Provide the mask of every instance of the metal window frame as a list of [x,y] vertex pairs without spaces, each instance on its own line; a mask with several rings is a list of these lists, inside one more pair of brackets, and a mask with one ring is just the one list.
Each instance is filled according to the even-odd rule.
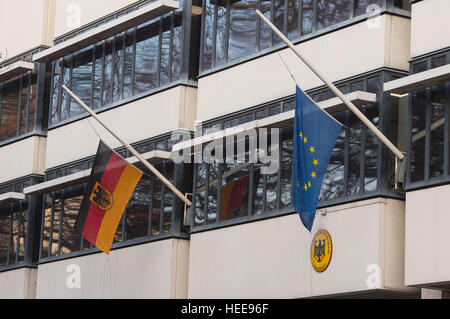
[[[318,207],[326,207],[353,201],[376,197],[385,197],[403,199],[405,194],[395,192],[389,189],[387,168],[390,154],[383,147],[379,142],[377,146],[377,186],[375,190],[369,192],[365,188],[365,181],[366,171],[365,162],[366,138],[367,130],[363,125],[361,142],[359,153],[364,155],[359,157],[359,190],[358,194],[348,194],[349,184],[349,149],[350,135],[345,131],[344,170],[344,187],[345,191],[342,197],[319,202]],[[293,211],[293,207],[289,207],[281,209],[281,195],[281,166],[277,174],[277,191],[276,209],[273,211],[266,211],[267,198],[264,194],[263,197],[263,214],[259,216],[253,215],[253,211],[240,218],[212,223],[208,223],[208,200],[210,164],[206,164],[206,177],[204,189],[205,193],[204,214],[205,212],[205,222],[200,225],[191,224],[191,232],[196,232],[233,225],[246,222],[263,219],[267,216],[279,216]],[[380,119],[378,126],[386,135],[389,131],[389,123],[390,119],[389,114],[389,101],[388,96],[382,90],[383,83],[388,80],[388,74],[395,74],[400,76],[405,74],[389,69],[383,68],[365,74],[340,81],[338,85],[342,88],[343,85],[350,89],[350,85],[356,81],[363,81],[363,89],[367,90],[367,80],[374,78],[378,78],[379,88],[377,95],[377,101],[371,105],[378,105],[378,112]],[[229,115],[225,116],[205,122],[206,127],[211,127],[216,124],[225,122],[251,114],[255,117],[256,113],[267,110],[266,114],[270,114],[270,109],[279,104],[281,109],[286,101],[290,101],[294,96],[289,96],[285,98],[280,99]],[[193,183],[193,207],[196,208],[195,204],[197,191],[197,187],[196,183],[199,164],[195,164]],[[312,96],[327,92],[328,88],[321,87],[307,92]],[[266,194],[268,177],[264,174],[263,179],[263,193]],[[250,171],[251,180],[249,185],[255,185],[253,167]],[[248,208],[253,204],[253,197],[249,194],[249,200],[252,200]],[[283,132],[280,135],[281,144],[283,140]],[[350,116],[349,111],[345,111],[345,116]],[[280,150],[279,154],[281,163],[282,152]],[[292,129],[289,127],[282,130],[287,130]]]
[[[431,129],[431,87],[420,90],[420,92],[425,92],[426,96],[425,108],[426,106],[425,133],[424,176],[423,180],[411,182],[411,171],[412,161],[411,156],[408,157],[407,162],[406,185],[406,191],[416,190],[429,187],[433,187],[448,184],[450,183],[450,144],[449,146],[450,132],[450,81],[444,82],[445,98],[445,105],[444,142],[443,175],[434,178],[430,178],[430,171]],[[445,49],[435,51],[413,59],[410,62],[410,74],[414,74],[414,65],[426,62],[427,70],[432,70],[432,60],[439,57],[446,56],[446,64],[450,64],[450,47]],[[408,102],[408,154],[412,153],[412,142],[413,96],[409,93]]]

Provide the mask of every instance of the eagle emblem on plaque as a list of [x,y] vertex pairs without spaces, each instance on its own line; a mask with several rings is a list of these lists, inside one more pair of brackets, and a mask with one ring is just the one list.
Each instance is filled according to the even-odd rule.
[[315,235],[312,241],[311,246],[311,262],[313,267],[316,272],[321,273],[325,271],[328,267],[331,261],[332,255],[332,240],[330,234],[325,230],[319,230]]
[[113,205],[113,197],[111,193],[99,183],[97,181],[90,196],[91,203],[92,202],[93,203],[99,208],[104,211],[107,211],[111,209]]

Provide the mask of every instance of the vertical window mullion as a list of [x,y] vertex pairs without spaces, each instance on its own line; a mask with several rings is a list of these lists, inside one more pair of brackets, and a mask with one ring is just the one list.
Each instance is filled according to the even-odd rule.
[[[69,82],[69,87],[73,92],[72,84],[72,80],[74,64],[74,54],[71,54],[70,57],[70,63]],[[68,120],[71,116],[71,107],[72,99],[70,95],[68,95],[67,106],[68,110],[67,108]]]
[[202,12],[201,19],[200,38],[200,47],[199,64],[199,68],[202,72],[203,70],[203,63],[204,43],[205,24],[206,8],[206,0],[202,0]]
[[[270,8],[271,14],[271,18],[270,20],[273,24],[274,22],[274,12],[275,0],[272,0],[271,3],[271,10]],[[277,36],[271,29],[271,34],[270,47],[273,47],[274,45],[274,37]]]
[[[350,136],[350,132],[351,128],[349,128],[345,130],[345,136],[344,141],[345,139],[344,156],[344,196],[347,196],[348,192],[349,185],[348,184],[349,164],[349,155],[350,149],[349,151]],[[350,111],[347,111],[346,118],[346,125],[350,124],[349,123],[349,119],[348,118],[349,114],[348,112]]]
[[[366,143],[367,129],[366,125],[362,125],[361,139],[360,143],[361,147],[360,152],[360,192],[358,193],[362,194],[365,193],[365,157]],[[365,109],[361,110],[364,114],[365,116],[366,114]]]
[[[256,36],[257,52],[261,51],[260,50],[260,42],[261,24],[261,19],[259,18],[257,18],[256,23]],[[261,0],[258,0],[257,4],[257,8],[260,12],[261,10]]]
[[115,68],[116,56],[116,40],[117,36],[113,36],[112,39],[112,46],[111,65],[111,70],[110,89],[110,93],[109,91],[110,97],[110,103],[112,104],[114,101],[114,84],[115,74],[116,66]]
[[91,103],[90,108],[93,109],[94,109],[94,93],[95,79],[96,73],[95,75],[96,67],[96,44],[94,44],[92,50],[92,68],[91,87],[91,95],[90,99]]
[[302,14],[303,0],[297,0],[298,4],[298,21],[299,35],[299,39],[302,35],[302,30],[303,32],[302,23]]
[[283,29],[283,33],[287,38],[288,36],[288,0],[284,0],[284,14]]
[[355,2],[354,0],[350,0],[350,17],[349,17],[350,19],[354,18],[355,14]]
[[[58,87],[57,100],[57,118],[58,122],[60,122],[62,117],[62,88],[64,75],[63,68],[63,64],[61,58],[58,63],[59,65],[60,74]],[[29,105],[29,101],[27,104],[27,113],[28,111]],[[30,100],[30,98],[27,99]]]
[[[279,134],[278,149],[278,156],[279,154],[278,163],[277,182],[277,191],[276,189],[277,196],[276,205],[276,209],[278,212],[281,206],[280,202],[281,200],[281,173],[282,153],[282,134]],[[288,1],[286,0],[285,0],[286,2]]]
[[[249,189],[248,204],[248,208],[247,215],[250,216],[252,215],[253,207],[253,200],[255,180],[254,181],[255,176],[254,171],[254,163],[252,163],[250,164],[249,169]],[[249,159],[250,161],[251,162],[252,160],[253,159]]]

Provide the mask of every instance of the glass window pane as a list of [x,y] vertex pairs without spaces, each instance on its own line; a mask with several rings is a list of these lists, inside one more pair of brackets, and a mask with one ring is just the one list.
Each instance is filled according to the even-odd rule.
[[19,212],[20,225],[19,232],[19,249],[18,262],[21,263],[24,261],[25,253],[25,247],[27,231],[28,211],[28,202],[24,201],[21,206],[21,210]]
[[[272,23],[284,34],[286,35],[286,31],[284,28],[284,18],[285,4],[284,6],[285,1],[283,0],[273,0],[274,11],[274,15]],[[275,34],[273,34],[273,41],[274,45],[275,45],[282,42],[281,38]]]
[[135,94],[140,94],[158,86],[158,78],[157,71],[158,73],[159,45],[159,20],[149,22],[140,27],[137,32],[136,55],[134,86]]
[[[72,80],[72,91],[85,103],[89,106],[91,105],[92,72],[92,59],[93,61],[92,52],[92,47],[89,47],[75,54],[73,58],[74,59],[73,63]],[[84,113],[83,108],[71,97],[70,117],[78,116]]]
[[302,30],[301,35],[305,35],[311,33],[313,29],[313,21],[314,17],[313,6],[314,5],[313,0],[303,0],[302,3],[302,20],[301,18],[302,24]]
[[301,1],[295,0],[288,0],[287,20],[288,36],[289,39],[294,39],[298,38],[300,34],[299,21],[299,2]]
[[[164,198],[163,217],[163,232],[170,232],[172,224],[172,216],[174,200],[174,193],[171,191],[166,187],[165,188]],[[174,164],[166,161],[165,166],[166,166],[165,171],[165,175],[168,180],[173,182],[174,166]]]
[[203,11],[204,16],[204,20],[203,31],[204,29],[203,38],[203,42],[202,63],[202,70],[206,70],[212,68],[213,52],[213,40],[214,18],[214,1],[207,0]]
[[418,92],[415,92],[412,97],[412,105],[411,124],[412,128],[411,132],[412,140],[410,159],[410,166],[411,182],[422,181],[424,178],[425,144],[426,110],[426,91],[422,91]]
[[19,135],[25,134],[27,130],[27,122],[26,124],[27,118],[27,111],[28,95],[30,90],[29,85],[29,74],[27,74],[22,77],[22,84],[21,101],[20,120],[19,131]]
[[161,205],[162,191],[163,185],[159,182],[155,180],[154,182],[153,191],[152,206],[153,204],[152,216],[151,225],[152,225],[151,229],[151,233],[152,235],[156,235],[160,234],[160,227],[161,223],[160,219],[161,215]]
[[433,178],[442,176],[444,171],[444,142],[445,114],[445,83],[431,88],[431,103],[430,108],[431,119],[430,150],[430,178]]
[[[63,76],[62,83],[62,84],[69,88],[70,86],[70,70],[71,58],[69,57],[65,57],[61,60],[62,78]],[[66,91],[62,89],[61,98],[61,107],[60,105],[61,111],[60,109],[61,115],[61,121],[68,119],[69,101],[69,97]]]
[[131,30],[126,33],[125,53],[124,58],[125,59],[124,64],[124,70],[123,97],[124,99],[128,98],[132,96],[132,80],[133,82],[132,76],[134,60],[134,50],[133,46],[134,32],[135,31]]
[[124,41],[125,34],[115,37],[115,52],[114,56],[113,79],[113,102],[119,101],[122,97],[121,96],[121,91],[123,71],[124,53],[123,49]]
[[281,155],[281,191],[280,204],[280,208],[288,207],[292,205],[292,168],[293,162],[292,164],[293,156],[293,140],[286,140],[282,142]]
[[83,185],[78,186],[67,189],[64,190],[64,206],[62,222],[61,247],[61,254],[67,254],[73,252],[79,251],[81,243],[81,235],[74,229],[76,220],[79,212],[84,193],[84,189]]
[[256,51],[256,22],[257,17],[254,10],[257,8],[257,0],[242,0],[232,3],[230,10],[229,44],[228,53],[228,57],[229,61],[233,61],[242,57],[244,57]]
[[[364,176],[364,188],[365,192],[375,191],[377,188],[378,156],[378,146],[380,142],[378,137],[370,130],[364,127],[365,131],[365,150],[364,165],[365,169]],[[366,108],[366,116],[371,120],[374,125],[378,125],[379,113],[379,107],[378,102],[367,107]]]
[[113,86],[112,88],[113,67],[112,62],[113,64],[113,44],[114,38],[110,38],[105,41],[105,50],[104,67],[103,90],[103,106],[111,104],[112,100]]
[[261,174],[261,165],[255,165],[254,172],[254,188],[255,186],[253,205],[253,214],[256,215],[262,215],[264,212],[264,175]]
[[170,33],[171,35],[170,26],[170,18],[164,18],[162,24],[163,32],[162,34],[161,49],[160,84],[160,86],[167,85],[169,82],[169,75],[170,69],[169,70],[170,47]]
[[[270,27],[265,23],[262,21],[260,21],[260,50],[262,50],[271,46],[271,35],[272,35]],[[272,20],[271,15],[271,11],[272,1],[262,0],[261,1],[261,7],[260,11],[267,19]]]
[[0,209],[0,267],[2,266],[6,266],[7,264],[8,252],[9,234],[10,226],[9,209],[9,205],[5,206]]
[[36,113],[37,99],[37,74],[38,73],[34,72],[32,74],[30,92],[30,99],[28,115],[28,132],[33,131],[34,129]]
[[41,235],[42,240],[41,245],[41,254],[40,258],[47,258],[49,254],[49,244],[50,232],[51,222],[52,200],[51,195],[47,194],[45,195],[44,196],[45,200],[44,207],[43,226],[42,224],[43,233]]
[[58,96],[59,90],[60,72],[60,68],[58,67],[58,63],[54,63],[54,72],[52,80],[51,104],[50,124],[56,124],[58,121],[58,101],[59,103]]
[[367,10],[367,9],[369,2],[368,0],[354,0],[355,2],[354,6],[355,14],[353,15],[357,16],[366,14]]
[[227,37],[226,39],[227,33],[227,27],[226,23],[227,19],[227,14],[226,1],[218,2],[217,9],[217,18],[216,49],[215,66],[220,65],[226,63]]
[[104,43],[102,42],[96,45],[94,50],[95,58],[94,76],[93,99],[93,106],[92,104],[93,109],[96,109],[102,106],[102,85],[103,73],[102,75],[103,69],[103,47]]
[[174,19],[173,39],[172,46],[172,71],[171,69],[172,75],[172,81],[178,81],[180,77],[182,65],[182,48],[183,38],[182,17],[175,14]]
[[126,210],[126,228],[125,239],[127,240],[145,237],[147,236],[148,232],[149,212],[151,200],[151,185],[152,181],[151,178],[146,175],[143,175],[131,197]]
[[353,113],[349,113],[349,118],[348,127],[350,128],[349,143],[349,157],[348,180],[348,186],[347,195],[357,195],[360,191],[360,173],[361,145],[362,127],[362,123]]
[[338,23],[346,20],[350,18],[351,8],[351,0],[317,0],[317,28],[318,30],[334,25]]
[[247,215],[248,209],[249,163],[245,164],[234,162],[224,164],[224,172],[222,177],[222,181],[220,215],[219,219],[222,221],[233,219]]
[[5,140],[17,136],[18,114],[19,96],[21,92],[19,92],[20,86],[20,78],[16,79],[4,84],[3,89],[3,94],[1,108],[0,131],[0,139]]
[[[345,172],[344,166],[345,162],[345,146],[346,134],[347,130],[342,129],[340,134],[337,139],[335,146],[333,150],[327,170],[324,179],[319,200],[323,201],[343,197],[345,194],[344,176]],[[346,113],[345,112],[336,115],[335,118],[342,123],[343,119],[342,115]]]

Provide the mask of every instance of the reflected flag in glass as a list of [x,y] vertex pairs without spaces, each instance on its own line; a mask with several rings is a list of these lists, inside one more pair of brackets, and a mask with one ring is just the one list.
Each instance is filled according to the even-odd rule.
[[294,130],[294,156],[293,160],[294,170],[293,182],[294,190],[293,202],[297,213],[299,214],[303,224],[310,232],[313,226],[317,205],[323,181],[334,146],[342,128],[340,124],[318,106],[297,86],[296,91],[295,123]]

